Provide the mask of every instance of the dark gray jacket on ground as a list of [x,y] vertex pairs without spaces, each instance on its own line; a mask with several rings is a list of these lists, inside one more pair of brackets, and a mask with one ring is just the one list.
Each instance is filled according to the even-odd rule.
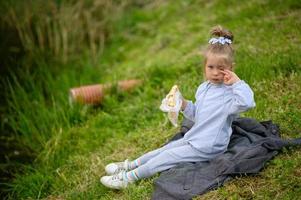
[[[228,146],[228,150],[223,154],[210,161],[193,163],[182,163],[175,167],[165,171],[160,174],[159,178],[154,181],[154,191],[152,197],[153,200],[159,200],[190,199],[195,196],[203,194],[210,190],[221,186],[227,181],[231,180],[234,175],[241,174],[251,174],[258,173],[263,167],[265,163],[276,155],[281,148],[292,145],[301,145],[301,138],[289,140],[281,139],[279,135],[279,127],[270,121],[259,122],[254,119],[248,118],[238,118],[233,121],[232,127],[233,131],[230,142]],[[194,123],[184,118],[180,132],[173,137],[170,141],[181,138],[192,126]]]

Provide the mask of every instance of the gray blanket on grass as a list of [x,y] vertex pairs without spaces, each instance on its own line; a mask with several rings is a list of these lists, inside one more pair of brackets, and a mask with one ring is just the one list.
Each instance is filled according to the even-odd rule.
[[[293,145],[301,145],[301,138],[288,140],[281,139],[279,133],[279,126],[269,121],[258,122],[257,120],[250,118],[238,118],[233,121],[232,127],[233,131],[230,142],[228,146],[228,150],[223,154],[209,161],[193,163],[183,163],[161,173],[159,177],[154,182],[154,191],[152,195],[152,200],[185,200],[205,193],[210,190],[215,189],[221,186],[227,181],[231,180],[235,175],[256,174],[262,169],[265,163],[276,155],[281,148]],[[181,127],[181,131],[174,136],[170,141],[171,141],[181,138],[192,126],[194,123],[185,118]]]

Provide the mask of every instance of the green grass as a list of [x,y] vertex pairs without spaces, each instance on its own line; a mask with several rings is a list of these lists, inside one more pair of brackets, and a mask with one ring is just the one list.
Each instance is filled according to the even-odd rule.
[[[10,111],[7,117],[9,126],[18,134],[19,142],[33,152],[36,159],[31,165],[24,165],[22,173],[17,174],[11,186],[10,199],[150,199],[153,181],[156,177],[140,181],[123,191],[113,191],[99,184],[99,177],[104,175],[104,166],[110,162],[136,158],[142,154],[160,146],[178,130],[169,124],[164,114],[159,109],[160,101],[174,84],[178,84],[184,96],[188,99],[193,99],[196,88],[203,79],[202,70],[203,59],[200,55],[200,50],[207,44],[210,28],[218,23],[230,29],[235,34],[236,64],[236,71],[240,78],[246,80],[254,90],[257,107],[242,115],[262,120],[271,120],[280,125],[282,136],[286,138],[301,137],[301,59],[299,55],[301,48],[301,4],[297,1],[266,1],[254,0],[246,2],[232,1],[208,1],[178,0],[171,2],[157,0],[140,7],[134,7],[128,12],[123,13],[123,17],[113,24],[109,42],[102,56],[96,64],[87,57],[64,64],[48,63],[40,62],[35,68],[27,71],[22,68],[19,72],[15,72],[10,82],[6,82],[6,92]],[[297,199],[301,194],[301,155],[300,148],[286,149],[267,164],[264,170],[254,177],[240,177],[217,190],[208,193],[195,199]],[[132,78],[141,78],[145,83],[131,93],[116,93],[108,96],[101,107],[70,107],[68,103],[68,89],[75,86],[96,83],[112,82]]]

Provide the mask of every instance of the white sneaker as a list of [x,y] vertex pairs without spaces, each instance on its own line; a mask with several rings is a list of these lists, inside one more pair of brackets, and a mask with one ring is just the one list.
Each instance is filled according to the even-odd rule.
[[127,158],[124,162],[111,163],[106,166],[105,169],[105,170],[108,175],[112,175],[117,174],[122,171],[127,171],[129,167],[128,168],[129,164],[129,162]]
[[122,189],[127,187],[128,185],[129,184],[135,182],[133,181],[124,180],[125,173],[126,173],[125,171],[121,171],[121,172],[112,176],[105,176],[101,177],[100,182],[104,185],[109,188],[116,189]]

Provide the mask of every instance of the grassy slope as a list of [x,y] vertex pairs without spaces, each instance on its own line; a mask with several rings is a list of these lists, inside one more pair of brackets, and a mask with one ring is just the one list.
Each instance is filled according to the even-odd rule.
[[[237,1],[174,1],[170,3],[160,2],[128,13],[120,22],[116,24],[111,46],[107,49],[103,59],[97,69],[102,69],[101,82],[113,81],[117,79],[144,78],[145,84],[130,94],[118,94],[107,98],[102,108],[98,108],[94,114],[88,116],[88,120],[80,125],[73,125],[69,128],[58,129],[48,142],[33,166],[27,169],[25,174],[17,177],[14,186],[14,197],[25,198],[100,199],[149,199],[152,191],[153,178],[142,180],[123,191],[116,192],[105,188],[99,184],[99,177],[104,174],[104,167],[107,163],[128,158],[133,159],[140,155],[161,145],[178,130],[170,126],[162,112],[158,108],[161,100],[173,84],[180,85],[183,95],[189,99],[193,99],[195,89],[202,79],[202,60],[198,52],[207,43],[209,30],[213,25],[220,24],[235,32],[237,74],[254,88],[257,108],[242,115],[262,120],[271,119],[280,125],[283,137],[291,138],[300,136],[301,128],[301,91],[300,46],[301,4],[296,1],[264,1],[254,0],[247,3],[237,3]],[[286,149],[267,165],[265,169],[257,176],[240,178],[215,191],[210,192],[196,199],[254,198],[261,199],[292,199],[301,195],[301,154],[300,149]],[[87,65],[82,83],[91,83],[97,79],[91,67]],[[68,80],[69,84],[76,81]],[[75,78],[80,75],[71,75]]]

